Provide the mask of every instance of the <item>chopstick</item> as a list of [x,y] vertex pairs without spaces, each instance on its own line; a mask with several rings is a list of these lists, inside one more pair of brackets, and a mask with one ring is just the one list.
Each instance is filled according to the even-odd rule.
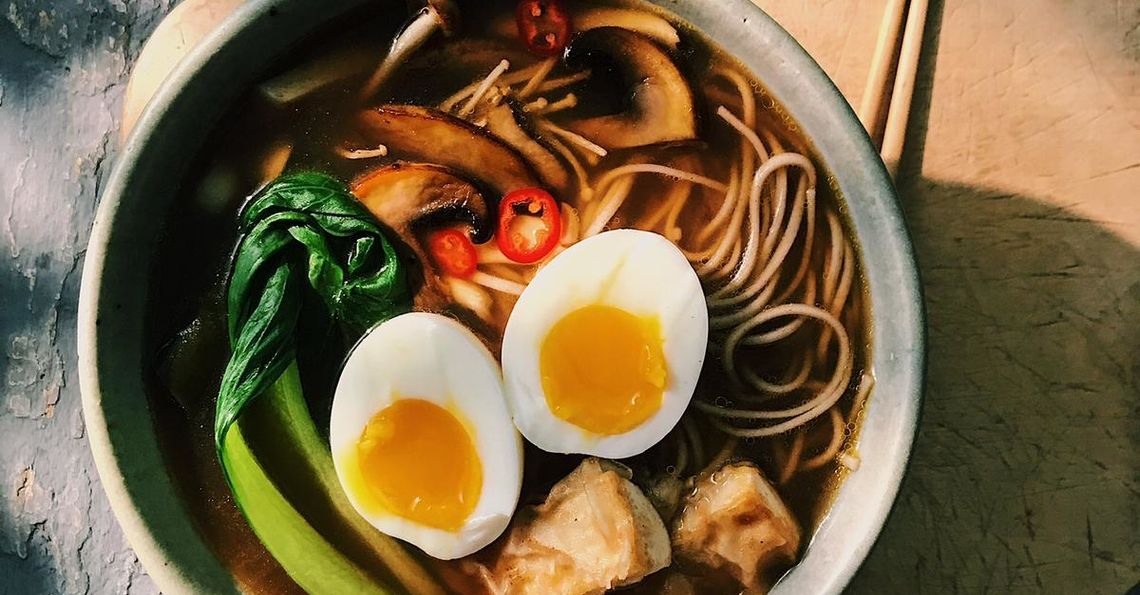
[[[880,154],[892,177],[896,175],[903,148],[913,95],[928,9],[928,0],[911,0],[906,8],[906,23],[886,116],[886,123],[880,148]],[[873,138],[878,124],[882,119],[883,99],[886,93],[885,87],[889,65],[892,61],[902,19],[903,10],[906,0],[888,0],[873,61],[860,111],[860,119]]]
[[887,0],[887,5],[884,11],[874,52],[871,66],[858,112],[859,117],[864,127],[874,139],[880,120],[884,97],[882,91],[886,83],[890,68],[892,66],[905,11],[907,0]]

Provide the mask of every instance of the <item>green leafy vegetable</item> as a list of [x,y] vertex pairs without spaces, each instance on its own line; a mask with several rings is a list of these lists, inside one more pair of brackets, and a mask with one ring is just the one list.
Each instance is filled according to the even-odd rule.
[[[251,526],[269,551],[297,584],[310,593],[333,593],[382,595],[386,592],[358,565],[343,555],[311,525],[302,512],[298,511],[275,483],[270,470],[255,454],[243,428],[244,419],[231,428],[220,456],[236,500]],[[299,381],[294,365],[261,396],[266,405],[288,408],[293,393],[299,396]],[[291,435],[290,428],[280,428],[285,435]]]
[[218,400],[215,421],[215,440],[220,449],[228,430],[247,405],[277,379],[295,356],[294,334],[304,294],[304,280],[322,298],[334,318],[360,332],[411,307],[406,278],[397,254],[368,211],[358,203],[339,181],[319,173],[301,173],[281,177],[264,188],[244,209],[240,222],[242,237],[233,263],[228,294],[229,334],[234,353],[224,373]]
[[397,254],[372,217],[338,181],[322,174],[306,173],[283,176],[260,191],[240,214],[241,238],[232,265],[228,299],[229,331],[233,354],[224,374],[216,409],[215,426],[218,457],[235,498],[257,536],[294,580],[308,592],[360,594],[388,592],[377,579],[393,578],[413,593],[443,593],[430,575],[395,541],[379,533],[352,509],[337,480],[331,456],[307,409],[295,363],[296,329],[303,301],[311,294],[319,297],[333,318],[352,332],[360,332],[411,307],[406,278]]

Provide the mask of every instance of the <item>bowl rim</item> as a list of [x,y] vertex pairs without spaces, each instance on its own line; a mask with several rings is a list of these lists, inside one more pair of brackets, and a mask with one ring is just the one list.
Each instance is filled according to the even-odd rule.
[[[925,372],[925,315],[917,265],[894,186],[882,162],[849,104],[822,69],[787,32],[750,0],[692,1],[648,0],[704,32],[750,69],[805,133],[827,168],[827,181],[844,194],[846,215],[854,226],[872,310],[872,370],[883,375],[870,397],[858,447],[867,464],[845,480],[800,563],[780,581],[775,592],[839,593],[853,577],[883,529],[905,473],[918,426]],[[147,571],[164,592],[234,593],[241,588],[198,533],[178,497],[161,453],[156,451],[153,424],[128,424],[132,411],[120,396],[134,385],[115,378],[115,364],[141,366],[138,350],[120,353],[123,332],[141,334],[141,322],[113,313],[124,305],[113,281],[125,270],[123,261],[138,244],[121,229],[122,218],[144,218],[125,211],[125,206],[140,207],[142,198],[131,195],[132,186],[144,183],[149,148],[179,120],[194,114],[187,99],[194,84],[238,70],[252,80],[269,59],[318,26],[363,5],[367,0],[350,0],[330,6],[317,0],[250,0],[242,4],[186,56],[160,86],[120,152],[98,205],[83,269],[78,315],[79,378],[87,433],[99,477],[123,531]],[[225,66],[225,60],[242,61],[235,51],[255,38],[256,28],[293,31],[291,38],[248,58],[254,66]],[[883,433],[883,440],[864,445],[867,429]],[[868,503],[855,492],[868,491],[876,497]],[[889,402],[876,396],[888,391]]]

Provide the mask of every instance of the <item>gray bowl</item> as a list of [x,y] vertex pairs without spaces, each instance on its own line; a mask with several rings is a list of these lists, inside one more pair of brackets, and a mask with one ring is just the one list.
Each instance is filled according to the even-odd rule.
[[[320,25],[372,0],[352,0],[330,3],[319,0],[252,0],[242,5],[183,61],[155,95],[120,156],[99,205],[84,267],[79,314],[80,377],[88,434],[100,476],[118,520],[147,570],[164,593],[236,592],[239,586],[195,529],[191,517],[171,481],[148,414],[141,364],[144,360],[142,317],[159,224],[187,171],[189,158],[203,143],[211,126],[272,60]],[[828,515],[812,538],[804,558],[776,587],[778,593],[840,593],[868,553],[888,515],[904,472],[917,425],[924,368],[924,327],[921,294],[912,250],[889,176],[851,108],[819,67],[785,31],[747,0],[695,1],[655,0],[712,37],[753,71],[811,140],[833,178],[828,181],[843,194],[857,234],[874,318],[872,366],[877,380],[858,443],[862,466],[844,482]]]

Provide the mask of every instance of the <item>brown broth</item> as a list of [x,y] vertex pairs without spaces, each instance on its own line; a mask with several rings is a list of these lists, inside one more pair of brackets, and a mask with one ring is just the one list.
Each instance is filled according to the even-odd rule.
[[[272,150],[286,142],[293,147],[287,170],[320,170],[348,181],[391,159],[351,161],[338,157],[330,149],[355,135],[347,122],[356,109],[355,95],[366,73],[362,71],[287,108],[272,107],[254,89],[238,102],[209,138],[166,221],[145,319],[149,349],[148,397],[168,467],[202,533],[222,560],[250,592],[280,593],[300,591],[257,540],[236,509],[216,459],[212,432],[214,403],[228,348],[225,332],[224,288],[228,261],[236,241],[236,214],[242,203],[263,181],[260,171]],[[502,56],[509,56],[516,70],[532,58],[510,41],[488,41],[477,35],[447,42],[433,41],[397,75],[376,103],[390,101],[434,105],[455,90],[484,75]],[[301,342],[299,358],[305,390],[315,421],[326,432],[331,395],[339,368],[350,346],[344,338],[316,327],[302,329],[311,340]],[[326,30],[306,43],[269,75],[274,75],[327,52],[373,52],[379,57],[399,17],[375,11],[354,18],[351,29]],[[814,471],[799,474],[778,490],[805,530],[805,540],[824,517],[844,473],[834,461]],[[575,467],[582,457],[546,453],[527,445],[522,503],[539,503],[551,485]],[[700,109],[707,152],[696,157],[705,175],[723,179],[730,135],[721,126],[712,126],[714,101],[705,96]],[[855,385],[869,358],[869,319],[861,274],[857,272],[854,296],[843,315],[856,349]],[[684,40],[679,62],[688,75],[706,70],[711,63],[726,64],[747,73],[697,32],[679,25]],[[789,447],[790,437],[744,441],[734,455],[754,460],[770,478],[779,476],[776,450]],[[809,141],[800,137],[778,104],[766,101],[762,85],[752,82],[761,99],[761,117],[780,138],[811,153]],[[662,472],[669,463],[669,450],[664,444],[626,462],[640,475]],[[766,352],[757,369],[770,375],[780,373],[789,363],[787,354],[803,346],[792,343]],[[493,31],[496,16],[513,11],[513,3],[494,2],[498,10],[481,10],[465,23],[468,31]],[[715,395],[723,386],[715,356],[707,361],[699,390]],[[822,448],[831,432],[827,415],[810,422],[808,448]],[[610,225],[618,227],[652,204],[631,199]],[[842,211],[841,201],[823,181],[831,178],[820,168],[820,202]],[[705,201],[683,212],[691,220],[707,217],[717,197],[705,192]],[[660,179],[638,182],[639,196],[658,196],[670,182]],[[495,305],[501,330],[514,299],[499,295]],[[714,451],[722,439],[702,421],[707,450]],[[684,149],[656,149],[649,157],[656,162],[684,153]],[[618,152],[590,169],[598,172],[629,156]],[[586,111],[597,101],[583,84],[578,90]],[[839,403],[846,419],[851,406],[853,385]],[[844,443],[853,444],[855,437],[849,428]]]

